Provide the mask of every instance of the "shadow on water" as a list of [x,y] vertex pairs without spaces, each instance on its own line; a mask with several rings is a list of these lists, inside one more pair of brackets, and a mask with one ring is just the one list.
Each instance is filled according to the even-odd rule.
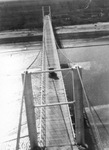
[[54,25],[52,23],[54,35],[56,40],[56,45],[60,47],[58,48],[62,48],[62,45],[58,35],[57,35]]
[[42,36],[28,36],[24,37],[18,37],[6,38],[0,39],[0,44],[4,44],[13,43],[28,42],[29,42],[33,41],[31,42],[36,41],[42,41]]
[[[87,114],[84,112],[84,121],[85,135],[85,141],[88,146],[87,150],[97,150],[96,141],[94,137],[94,135],[89,121],[88,120]],[[72,95],[73,88],[71,80],[72,80],[72,76],[70,72],[69,71],[69,75],[68,73],[66,77],[66,73],[64,70],[62,73],[64,78],[64,82],[66,90],[67,97],[69,101],[72,101],[73,99],[73,93]],[[71,116],[72,121],[73,125],[75,123],[74,112],[74,107],[73,109],[72,105],[69,105]],[[68,64],[61,64],[61,68],[67,68],[69,67]],[[75,130],[75,125],[74,128]]]

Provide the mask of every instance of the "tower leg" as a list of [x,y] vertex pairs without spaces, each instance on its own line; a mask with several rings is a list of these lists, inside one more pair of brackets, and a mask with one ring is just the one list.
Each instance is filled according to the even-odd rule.
[[[81,83],[79,77],[78,73],[77,68],[73,68],[72,74],[72,78],[74,83],[73,82],[73,86],[74,84],[73,89],[74,87],[73,92],[73,96],[75,99],[74,111],[75,117],[75,124],[76,140],[78,145],[83,145],[83,146],[85,145],[84,130],[84,124],[83,109],[83,92]],[[82,71],[80,67],[79,70],[81,75],[82,75]]]
[[33,102],[33,96],[32,89],[31,78],[31,74],[26,73],[28,74],[26,74],[25,85],[24,95],[25,101],[26,112],[27,118],[27,122],[29,135],[30,141],[31,150],[39,150],[38,146],[37,137],[36,123],[35,114]]

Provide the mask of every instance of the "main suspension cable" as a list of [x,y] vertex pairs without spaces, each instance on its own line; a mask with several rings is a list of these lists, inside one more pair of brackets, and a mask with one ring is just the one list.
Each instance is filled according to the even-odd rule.
[[32,62],[26,69],[26,70],[30,69],[30,68],[38,58],[39,55],[41,51],[41,49],[35,58]]
[[97,112],[92,104],[90,100],[89,101],[89,102],[95,113],[99,120],[106,132],[109,137],[109,133],[107,129],[101,119]]
[[65,55],[62,51],[57,42],[55,38],[55,42],[57,47],[59,51],[59,53],[60,51],[62,55],[66,58],[67,62],[68,63],[72,63],[72,61],[67,57]]

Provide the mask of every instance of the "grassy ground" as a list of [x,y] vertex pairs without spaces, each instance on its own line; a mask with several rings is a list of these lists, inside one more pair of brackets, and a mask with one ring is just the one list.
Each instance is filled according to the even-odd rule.
[[56,26],[71,25],[78,24],[82,24],[98,22],[102,21],[103,22],[109,21],[109,1],[107,0],[92,0],[90,4],[88,0],[79,1],[81,0],[59,0],[53,1],[49,0],[43,1],[45,0],[36,1],[32,0],[30,1],[25,0],[23,1],[1,2],[0,5],[0,30],[10,30],[23,29],[27,28],[30,29],[37,28],[41,28],[42,26],[42,6],[45,5],[49,5],[51,6],[53,23]]

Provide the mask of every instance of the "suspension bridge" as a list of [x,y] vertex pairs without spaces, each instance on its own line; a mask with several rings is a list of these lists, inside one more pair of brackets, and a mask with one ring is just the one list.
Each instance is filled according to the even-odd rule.
[[[96,138],[96,149],[103,150],[102,142],[97,128],[93,118],[93,115],[84,86],[82,79],[82,71],[81,67],[73,65],[70,61],[69,68],[62,69],[60,65],[59,57],[55,38],[51,21],[51,16],[50,7],[48,13],[45,13],[43,7],[43,47],[39,54],[22,75],[23,87],[21,106],[19,121],[17,132],[17,138],[14,138],[3,143],[3,150],[5,146],[5,150],[12,149],[11,144],[13,145],[13,150],[52,150],[72,150],[89,149],[85,143],[84,119],[83,93],[90,111],[91,116],[94,127],[95,134]],[[73,99],[69,103],[67,96],[63,78],[62,71],[70,72],[72,75],[72,81],[71,79],[73,89],[72,94],[73,92]],[[30,68],[36,60],[40,56],[40,67],[32,69]],[[73,124],[72,120],[69,105],[74,109],[73,119],[75,117],[75,121]],[[22,134],[23,120],[27,130],[26,134]],[[36,92],[36,83],[38,85],[38,89]]]

